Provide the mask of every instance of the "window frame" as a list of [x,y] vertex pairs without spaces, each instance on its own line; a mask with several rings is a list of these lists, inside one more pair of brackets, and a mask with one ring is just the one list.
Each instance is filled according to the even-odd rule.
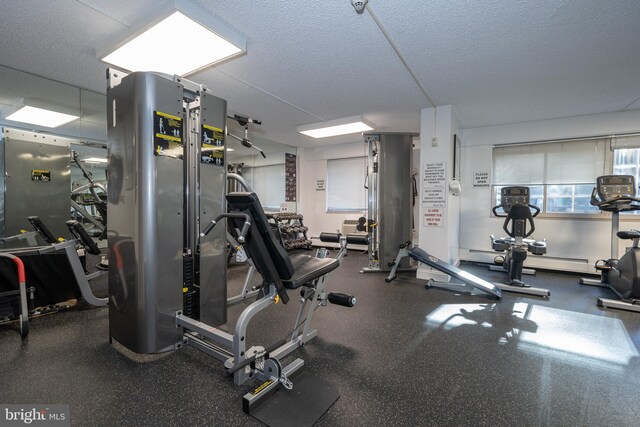
[[[326,171],[325,178],[326,182],[325,187],[325,213],[330,214],[344,214],[361,213],[368,210],[368,206],[366,184],[368,169],[367,156],[352,156],[348,157],[332,158],[326,160]],[[362,190],[364,197],[364,208],[330,209],[329,205],[330,189],[329,164],[330,162],[339,161],[343,161],[346,160],[360,160],[364,166],[364,170]]]

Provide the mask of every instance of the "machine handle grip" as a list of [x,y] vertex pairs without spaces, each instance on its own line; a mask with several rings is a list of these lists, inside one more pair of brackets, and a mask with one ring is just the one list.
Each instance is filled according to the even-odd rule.
[[[529,223],[531,227],[529,232],[524,235],[523,238],[526,238],[533,234],[535,230],[535,226],[532,217],[528,217],[527,220]],[[539,212],[539,209],[538,210]]]
[[497,209],[501,207],[501,205],[496,205],[498,206],[494,206],[492,209],[493,214],[497,217],[505,217],[508,215],[504,214],[499,214],[497,213]]
[[21,259],[16,256],[12,254],[6,253],[0,253],[0,257],[10,258],[16,265],[17,271],[18,281],[20,285],[24,285],[26,281],[25,267]]
[[590,200],[590,204],[593,206],[598,206],[601,202],[597,197],[597,189],[595,186],[592,190],[592,192]]
[[355,296],[342,293],[328,293],[328,300],[330,303],[346,307],[353,307],[356,303],[356,298]]
[[[532,217],[536,217],[540,212],[541,211],[540,208],[535,205],[529,204],[528,206],[529,208],[534,210],[534,214],[533,212]],[[533,223],[532,224],[533,226]]]
[[245,216],[246,218],[237,240],[238,240],[238,243],[242,244],[246,242],[246,237],[250,228],[251,224],[250,220],[247,214],[240,214]]
[[[510,221],[508,217],[504,219],[503,225],[503,229],[509,237],[514,237],[510,231],[509,232],[508,225]],[[498,216],[500,216],[499,214]]]
[[213,219],[200,233],[200,237],[204,237],[210,233],[215,226],[221,219],[225,218],[229,218],[244,219],[245,221],[242,229],[238,238],[238,243],[244,243],[246,239],[246,236],[250,228],[251,224],[249,215],[244,213],[225,213],[227,214],[222,214]]
[[201,231],[200,236],[203,237],[204,237],[210,233],[211,231],[215,226],[217,222],[215,218],[214,220],[213,220],[209,223],[205,229]]

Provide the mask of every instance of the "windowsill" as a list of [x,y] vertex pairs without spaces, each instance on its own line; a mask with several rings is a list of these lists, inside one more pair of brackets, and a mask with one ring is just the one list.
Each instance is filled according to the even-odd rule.
[[[611,222],[611,214],[607,212],[604,212],[596,214],[560,213],[550,213],[540,214],[533,219],[536,221],[540,219],[545,220],[579,220],[602,221]],[[619,216],[621,222],[640,222],[640,214],[636,214],[632,215],[628,214]],[[491,218],[505,218],[503,217],[498,217],[494,215],[490,215]]]

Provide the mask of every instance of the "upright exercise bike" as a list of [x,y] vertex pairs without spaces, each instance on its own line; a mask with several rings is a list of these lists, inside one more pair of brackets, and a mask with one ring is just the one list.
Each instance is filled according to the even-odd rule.
[[[492,211],[496,217],[504,217],[503,229],[509,237],[505,238],[497,238],[491,234],[492,250],[506,253],[502,258],[503,262],[501,266],[489,269],[504,271],[509,277],[509,283],[499,286],[502,290],[546,297],[550,295],[549,289],[531,287],[522,282],[523,264],[530,252],[535,255],[544,255],[546,251],[546,241],[537,241],[527,238],[532,235],[535,230],[533,218],[539,214],[540,210],[537,206],[530,204],[529,188],[512,186],[501,188],[501,204],[493,207]],[[503,209],[504,215],[498,212],[499,207]]]
[[[597,185],[593,190],[590,203],[603,211],[612,212],[611,253],[611,259],[597,261],[595,267],[601,274],[600,280],[581,278],[580,284],[608,287],[621,299],[617,300],[598,298],[598,306],[640,312],[640,256],[639,242],[640,238],[640,231],[635,230],[625,231],[619,231],[619,216],[620,212],[640,210],[640,198],[636,198],[636,186],[634,177],[630,175],[610,175],[597,177]],[[632,240],[632,245],[620,259],[618,259],[618,242],[616,236],[622,240]]]

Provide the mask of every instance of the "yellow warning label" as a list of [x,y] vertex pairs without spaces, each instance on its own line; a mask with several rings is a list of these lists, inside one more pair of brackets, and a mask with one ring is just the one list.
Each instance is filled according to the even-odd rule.
[[160,116],[180,121],[182,120],[179,116],[171,115],[170,114],[158,111],[154,112],[159,116]]
[[180,142],[183,140],[179,137],[168,135],[167,135],[160,133],[155,133],[156,137],[159,138],[164,139],[169,141]]
[[261,392],[275,381],[271,380],[267,380],[254,390],[250,393],[254,396],[255,396]]

